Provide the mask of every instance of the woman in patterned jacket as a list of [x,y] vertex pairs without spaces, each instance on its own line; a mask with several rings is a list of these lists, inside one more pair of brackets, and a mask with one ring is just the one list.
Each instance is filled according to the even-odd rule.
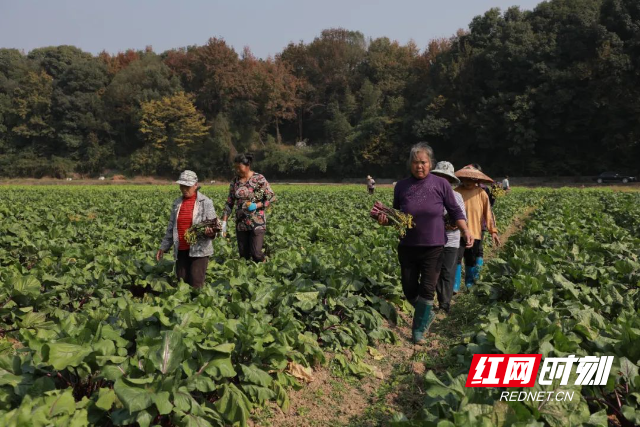
[[265,177],[251,169],[253,154],[238,154],[234,160],[234,165],[237,175],[230,184],[228,199],[224,208],[222,222],[223,235],[227,230],[227,221],[235,205],[236,211],[236,233],[240,257],[247,259],[252,259],[256,262],[263,262],[265,258],[262,249],[266,227],[265,209],[275,200],[275,195]]

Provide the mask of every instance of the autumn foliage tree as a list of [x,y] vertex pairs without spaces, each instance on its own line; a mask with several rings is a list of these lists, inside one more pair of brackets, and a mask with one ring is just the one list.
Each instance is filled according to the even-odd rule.
[[237,151],[255,151],[257,169],[276,178],[337,178],[367,175],[398,178],[406,174],[405,155],[413,143],[426,139],[434,148],[438,157],[458,165],[480,162],[490,175],[596,174],[608,168],[639,174],[636,158],[640,158],[640,121],[634,119],[640,110],[640,9],[636,0],[549,0],[528,11],[516,7],[505,10],[492,9],[472,19],[467,28],[419,47],[414,42],[400,43],[386,37],[370,38],[360,32],[342,28],[325,29],[310,42],[292,42],[272,58],[256,58],[248,47],[238,51],[221,38],[211,38],[202,45],[180,47],[161,53],[145,49],[93,55],[71,45],[37,48],[27,54],[14,49],[0,49],[0,172],[9,175],[63,175],[75,172],[97,174],[109,169],[148,174],[172,174],[185,164],[209,176],[231,176],[231,159]]
[[129,49],[124,52],[119,52],[114,55],[112,55],[105,51],[103,51],[97,56],[107,67],[109,75],[113,76],[133,62],[139,60],[141,56],[140,53],[132,49]]
[[257,103],[261,106],[261,131],[265,130],[267,126],[272,125],[275,129],[277,142],[281,143],[280,124],[284,121],[290,121],[296,118],[296,110],[301,102],[298,96],[301,83],[290,71],[290,66],[285,62],[278,60],[269,59],[261,62],[258,68],[257,78],[260,82],[260,88],[256,98]]
[[146,102],[141,105],[140,133],[148,144],[134,156],[136,167],[145,172],[149,172],[155,166],[162,172],[175,172],[185,168],[191,147],[206,136],[209,128],[205,123],[205,118],[196,108],[193,102],[193,96],[179,92],[174,95],[157,100]]

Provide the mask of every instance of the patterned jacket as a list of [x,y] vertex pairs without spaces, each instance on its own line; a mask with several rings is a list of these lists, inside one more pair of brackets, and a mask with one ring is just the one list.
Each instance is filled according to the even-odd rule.
[[[160,245],[160,249],[166,252],[173,246],[174,250],[174,259],[177,259],[178,253],[179,241],[177,221],[183,199],[182,195],[174,201],[173,204],[169,221],[165,235]],[[211,199],[198,192],[196,201],[193,212],[193,224],[197,224],[207,220],[216,219],[216,213]],[[211,238],[205,238],[199,240],[194,244],[190,246],[189,253],[189,257],[204,257],[213,255],[213,247]]]
[[[254,173],[245,183],[241,183],[237,177],[230,183],[229,192],[223,215],[230,216],[235,206],[236,210],[236,230],[241,231],[250,231],[260,229],[266,229],[266,220],[265,209],[276,200],[275,195],[265,177],[258,173]],[[243,207],[247,202],[262,202],[263,208],[250,212]]]

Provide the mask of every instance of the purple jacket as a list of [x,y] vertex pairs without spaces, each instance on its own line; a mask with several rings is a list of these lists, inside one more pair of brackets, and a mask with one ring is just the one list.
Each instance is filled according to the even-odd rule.
[[452,220],[465,220],[465,215],[457,203],[451,186],[447,180],[429,173],[426,178],[420,180],[412,177],[403,180],[397,183],[394,190],[394,196],[393,207],[405,213],[411,214],[415,225],[413,229],[408,230],[405,237],[401,239],[400,244],[406,246],[421,246],[425,247],[444,246],[447,240],[443,214],[445,208]]

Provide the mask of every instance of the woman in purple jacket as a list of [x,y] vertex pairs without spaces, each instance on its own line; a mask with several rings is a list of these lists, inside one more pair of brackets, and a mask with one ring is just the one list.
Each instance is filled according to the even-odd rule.
[[[401,270],[401,280],[405,297],[415,308],[412,329],[412,338],[414,343],[419,344],[423,342],[423,337],[435,316],[433,310],[433,301],[442,261],[441,255],[446,241],[446,233],[443,212],[445,207],[451,220],[455,220],[466,242],[467,248],[473,244],[473,237],[469,234],[464,213],[457,203],[449,182],[445,179],[430,173],[435,162],[432,148],[427,144],[422,142],[413,146],[410,153],[409,165],[412,176],[397,183],[394,190],[393,208],[412,215],[415,227],[407,231],[405,237],[401,238],[398,248],[398,254]],[[378,222],[382,225],[388,225],[388,218],[384,215],[379,215]]]

